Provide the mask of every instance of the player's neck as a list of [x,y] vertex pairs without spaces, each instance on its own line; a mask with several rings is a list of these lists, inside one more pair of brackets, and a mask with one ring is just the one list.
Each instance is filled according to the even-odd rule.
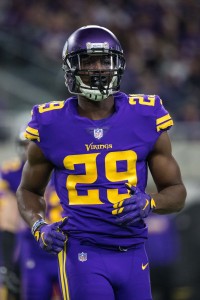
[[78,111],[79,115],[93,120],[98,120],[106,118],[113,114],[115,110],[114,102],[114,98],[113,96],[109,96],[107,99],[100,101],[92,101],[84,97],[80,96],[78,99]]

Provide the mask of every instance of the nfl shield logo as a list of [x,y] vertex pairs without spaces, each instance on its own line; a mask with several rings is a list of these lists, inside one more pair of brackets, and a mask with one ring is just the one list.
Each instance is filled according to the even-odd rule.
[[78,253],[78,260],[82,262],[88,261],[87,260],[87,253],[81,252],[83,253]]
[[103,137],[103,129],[97,128],[95,129],[94,130],[94,137],[97,139],[99,139]]

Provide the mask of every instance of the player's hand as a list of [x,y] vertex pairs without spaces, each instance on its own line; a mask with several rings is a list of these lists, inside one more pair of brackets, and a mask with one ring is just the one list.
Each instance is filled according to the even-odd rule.
[[67,236],[62,232],[61,228],[68,222],[68,218],[66,216],[63,220],[50,224],[43,224],[36,229],[34,233],[34,236],[36,240],[39,244],[41,248],[48,252],[52,254],[57,254],[61,251],[62,251],[67,240]]
[[141,220],[141,219],[146,218],[155,207],[155,202],[153,198],[149,195],[144,192],[143,192],[137,187],[132,186],[131,188],[127,183],[126,185],[130,192],[130,198],[125,199],[118,202],[113,205],[114,210],[113,208],[112,214],[117,216],[116,220],[117,224],[122,225],[129,225]]

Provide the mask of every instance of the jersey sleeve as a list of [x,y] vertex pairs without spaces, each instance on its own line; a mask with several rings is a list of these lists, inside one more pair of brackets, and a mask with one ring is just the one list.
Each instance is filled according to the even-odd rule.
[[159,96],[156,96],[157,99],[156,104],[155,117],[156,115],[156,131],[159,132],[169,130],[174,124],[174,123],[169,113],[164,107],[162,101]]
[[32,111],[31,113],[31,117],[32,117],[28,124],[28,126],[26,128],[25,135],[24,133],[25,138],[31,141],[33,141],[40,142],[39,127],[38,121],[37,119],[38,105],[34,106]]
[[25,136],[25,138],[29,140],[34,141],[41,144],[42,133],[44,133],[44,127],[43,125],[54,123],[54,119],[59,116],[57,116],[56,112],[60,111],[64,106],[65,105],[65,101],[53,101],[42,104],[36,105],[35,105],[31,113],[32,117],[26,129]]

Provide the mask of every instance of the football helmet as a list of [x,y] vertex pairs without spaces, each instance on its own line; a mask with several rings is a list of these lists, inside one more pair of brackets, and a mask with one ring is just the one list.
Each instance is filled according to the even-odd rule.
[[71,35],[65,43],[62,56],[63,60],[63,69],[65,73],[65,83],[70,93],[82,95],[91,100],[96,101],[101,101],[119,90],[120,86],[120,82],[125,68],[125,61],[122,48],[116,36],[108,29],[95,25],[88,25],[80,28],[73,33]]

